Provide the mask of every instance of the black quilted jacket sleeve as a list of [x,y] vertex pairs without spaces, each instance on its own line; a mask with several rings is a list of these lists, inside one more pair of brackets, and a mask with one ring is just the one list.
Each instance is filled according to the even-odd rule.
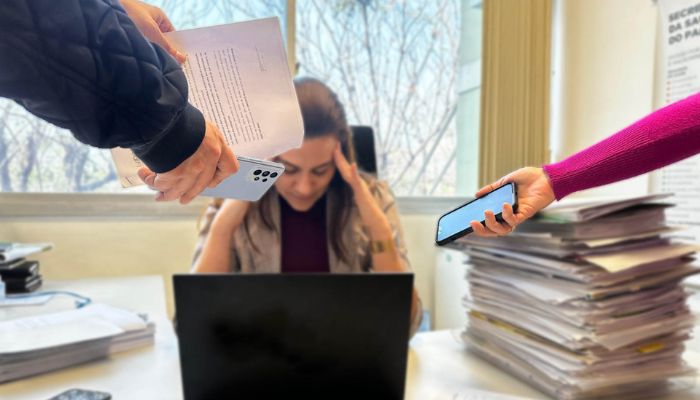
[[205,125],[203,115],[187,102],[188,87],[184,74],[177,62],[158,46],[150,43],[143,37],[116,0],[0,0],[0,96],[11,98],[33,114],[58,126],[69,129],[77,139],[92,146],[107,148],[118,146],[131,148],[153,171],[162,172],[170,170],[194,153],[203,139]]

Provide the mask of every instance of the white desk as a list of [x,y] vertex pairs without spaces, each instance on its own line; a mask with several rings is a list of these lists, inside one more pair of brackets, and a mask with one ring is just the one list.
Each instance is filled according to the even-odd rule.
[[[182,398],[177,342],[170,322],[166,316],[165,297],[162,279],[158,276],[55,282],[46,283],[45,289],[57,289],[74,291],[90,297],[96,302],[103,302],[119,307],[147,313],[157,325],[156,345],[119,354],[110,358],[18,381],[0,385],[0,400],[39,400],[46,399],[69,388],[81,388],[106,391],[112,394],[114,399],[178,400]],[[548,398],[529,386],[465,351],[463,346],[449,330],[417,334],[411,342],[407,378],[406,399],[437,399],[461,391],[476,389],[537,399]],[[56,298],[46,307],[0,309],[0,320],[56,309],[65,309],[71,306],[73,300]],[[700,367],[700,341],[694,340],[686,357],[695,367]],[[700,385],[689,392],[679,393],[667,398],[675,400],[700,399]]]
[[[138,277],[52,282],[46,283],[42,289],[72,291],[89,297],[95,302],[103,302],[114,306],[145,313],[156,323],[155,345],[117,354],[109,358],[21,380],[0,385],[0,400],[45,400],[69,388],[81,388],[110,392],[115,400],[160,399],[174,400],[182,398],[180,373],[177,343],[171,323],[167,318],[163,282],[160,276]],[[74,300],[68,297],[58,296],[49,302],[47,307],[15,307],[10,309],[0,308],[0,320],[56,309],[70,309]]]

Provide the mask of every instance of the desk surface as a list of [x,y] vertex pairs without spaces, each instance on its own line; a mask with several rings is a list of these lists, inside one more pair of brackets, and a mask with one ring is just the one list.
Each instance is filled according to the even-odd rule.
[[[44,400],[72,387],[110,392],[115,400],[130,399],[182,399],[182,394],[177,343],[172,325],[167,318],[163,280],[160,276],[138,277],[81,280],[71,281],[49,281],[43,286],[43,290],[63,290],[72,291],[89,297],[95,302],[100,302],[123,308],[148,314],[156,325],[155,345],[116,354],[109,358],[21,380],[0,385],[0,400]],[[57,296],[44,307],[16,307],[8,309],[0,308],[0,320],[59,309],[69,309],[73,303],[73,298]]]
[[[8,400],[29,400],[46,399],[70,388],[80,388],[106,391],[112,394],[114,399],[155,399],[174,400],[182,398],[177,342],[171,325],[166,316],[165,298],[162,277],[142,277],[50,282],[45,285],[45,289],[70,290],[90,297],[96,302],[101,302],[140,312],[146,312],[157,325],[156,342],[155,346],[137,349],[115,355],[107,359],[69,368],[35,377],[0,385],[0,398]],[[545,395],[466,351],[454,333],[446,330],[419,334],[411,341],[407,376],[406,399],[432,399],[449,398],[455,393],[475,389],[536,399],[547,399]],[[0,320],[71,307],[72,299],[55,298],[47,306],[4,309],[0,307]],[[692,342],[686,358],[696,367],[700,367],[700,340]],[[700,386],[696,386],[692,391],[674,394],[667,399],[680,400],[700,398]]]

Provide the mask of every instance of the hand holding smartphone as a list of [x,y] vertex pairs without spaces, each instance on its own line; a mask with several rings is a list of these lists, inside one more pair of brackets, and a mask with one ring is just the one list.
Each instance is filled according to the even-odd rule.
[[508,183],[483,196],[461,206],[441,216],[438,220],[437,226],[436,241],[437,245],[444,245],[472,232],[473,230],[470,225],[470,221],[479,221],[485,226],[484,213],[487,209],[494,212],[497,221],[502,222],[502,210],[504,202],[510,204],[513,208],[514,212],[517,211],[517,192],[515,183]]
[[255,201],[259,200],[283,173],[285,169],[283,164],[240,156],[236,156],[239,162],[239,171],[227,178],[216,187],[204,190],[201,195],[205,196],[244,200],[249,201]]

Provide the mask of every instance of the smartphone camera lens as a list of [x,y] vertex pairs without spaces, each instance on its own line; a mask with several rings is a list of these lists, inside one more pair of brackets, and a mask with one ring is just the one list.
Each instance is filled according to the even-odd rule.
[[265,177],[266,177],[271,173],[268,171],[264,171],[263,173],[262,171],[262,176]]
[[256,175],[256,176],[261,174],[262,172],[262,171],[258,169],[259,170],[255,170],[253,174]]
[[272,172],[270,175],[271,178],[274,178],[278,176],[278,173],[276,172]]
[[257,181],[261,178],[258,177],[255,177],[254,180]]

